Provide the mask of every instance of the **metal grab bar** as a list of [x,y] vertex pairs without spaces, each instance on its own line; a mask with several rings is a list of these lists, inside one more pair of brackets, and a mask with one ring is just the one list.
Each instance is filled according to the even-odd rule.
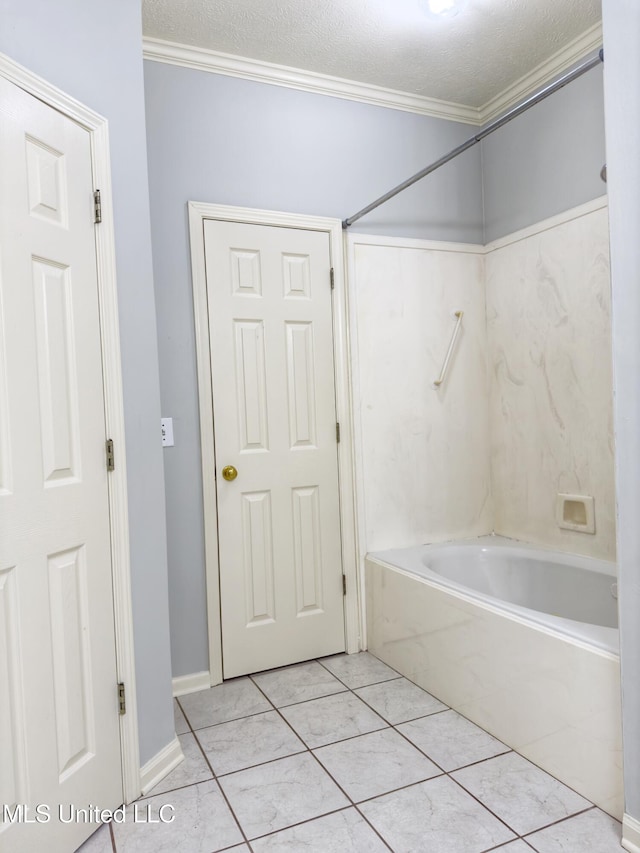
[[453,313],[453,315],[457,320],[451,339],[443,364],[439,377],[433,382],[432,387],[436,390],[441,386],[444,381],[455,345],[461,326],[464,312],[460,310]]

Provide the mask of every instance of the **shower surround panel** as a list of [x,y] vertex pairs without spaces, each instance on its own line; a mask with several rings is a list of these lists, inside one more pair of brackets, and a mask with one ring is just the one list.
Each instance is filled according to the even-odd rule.
[[[431,541],[480,535],[491,531],[493,516],[490,492],[487,354],[482,255],[462,245],[416,243],[416,249],[400,241],[356,236],[352,245],[357,327],[354,333],[357,364],[354,370],[355,400],[359,399],[361,498],[366,517],[366,551],[379,550]],[[446,380],[437,392],[431,385],[439,373],[456,323],[452,314],[459,309],[465,312]]]
[[[615,560],[615,507],[610,276],[607,209],[600,200],[600,209],[580,208],[573,218],[544,223],[533,229],[497,242],[486,257],[487,338],[489,347],[491,464],[496,533],[552,548],[609,560]],[[556,516],[557,493],[593,496],[595,503],[595,536],[558,527]]]
[[[615,518],[609,256],[606,199],[600,199],[483,247],[479,246],[349,235],[354,395],[360,432],[357,450],[361,520],[362,553],[493,533],[602,559],[615,559]],[[558,492],[595,497],[595,535],[560,529],[555,518]],[[453,311],[464,310],[462,327],[443,387],[436,391],[431,384],[439,374],[454,327]]]

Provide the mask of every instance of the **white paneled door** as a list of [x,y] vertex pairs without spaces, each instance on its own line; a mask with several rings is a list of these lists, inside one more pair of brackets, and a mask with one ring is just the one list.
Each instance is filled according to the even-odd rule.
[[27,853],[42,850],[71,853],[96,826],[69,819],[75,809],[117,807],[122,801],[122,788],[113,608],[104,406],[94,227],[91,146],[88,131],[0,77],[0,852]]
[[225,679],[345,650],[334,377],[330,246],[327,232],[209,220],[204,227],[213,392],[218,517],[223,669]]

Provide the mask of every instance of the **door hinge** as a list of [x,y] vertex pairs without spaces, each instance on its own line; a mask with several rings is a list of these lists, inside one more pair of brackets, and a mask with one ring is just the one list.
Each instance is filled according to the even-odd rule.
[[114,443],[112,439],[106,439],[106,457],[107,471],[113,471],[115,468],[114,447]]
[[339,443],[340,443],[340,425],[337,421],[336,426],[336,442]]
[[101,223],[102,219],[101,202],[101,194],[100,190],[95,190],[93,194],[94,202],[94,223],[97,224]]
[[346,596],[347,590],[346,575],[343,574],[342,576],[343,596]]
[[118,683],[118,694],[119,714],[122,715],[126,714],[126,706],[125,683]]
[[334,289],[335,285],[335,283],[334,268],[330,268],[330,285],[332,290]]

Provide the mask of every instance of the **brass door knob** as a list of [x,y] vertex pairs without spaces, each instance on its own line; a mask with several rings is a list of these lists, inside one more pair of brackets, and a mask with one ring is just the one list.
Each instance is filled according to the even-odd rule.
[[231,465],[227,465],[222,470],[222,474],[223,478],[227,481],[233,481],[237,477],[238,473],[237,469]]

